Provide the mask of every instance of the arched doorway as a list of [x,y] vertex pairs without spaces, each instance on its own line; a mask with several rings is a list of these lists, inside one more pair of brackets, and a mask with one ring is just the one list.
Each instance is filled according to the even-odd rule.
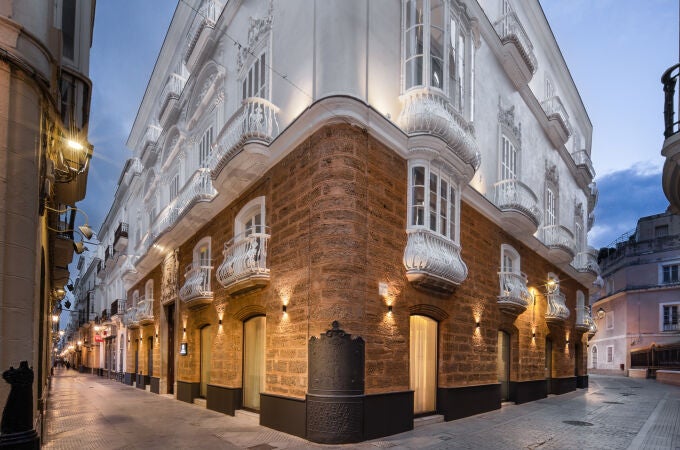
[[206,325],[200,329],[200,390],[199,395],[205,399],[207,396],[207,386],[210,380],[211,353],[212,347],[212,334],[210,325]]
[[497,364],[498,380],[501,386],[501,401],[507,401],[509,397],[510,369],[510,335],[506,332],[499,330],[498,335]]
[[410,320],[410,362],[409,367],[410,389],[414,391],[414,414],[420,415],[436,412],[437,368],[437,348],[438,322],[426,316],[418,315],[411,315]]
[[264,390],[265,348],[265,333],[266,321],[265,316],[256,316],[244,322],[243,367],[243,408],[259,411],[260,407],[260,393]]

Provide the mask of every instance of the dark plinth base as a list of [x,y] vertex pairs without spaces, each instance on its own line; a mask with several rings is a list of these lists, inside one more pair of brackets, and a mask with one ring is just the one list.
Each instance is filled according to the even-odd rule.
[[545,379],[540,380],[522,381],[521,382],[513,381],[510,382],[510,400],[518,404],[520,404],[544,398],[547,396],[547,384]]
[[242,401],[242,388],[231,388],[207,384],[207,391],[206,407],[209,409],[233,416],[235,415],[235,410],[240,409]]
[[150,385],[150,391],[153,393],[159,394],[160,392],[160,378],[154,377],[149,377]]
[[584,375],[586,376],[577,376],[576,379],[576,387],[579,388],[588,388],[589,384],[589,379],[588,375]]
[[145,389],[146,384],[145,381],[145,376],[140,374],[137,374],[136,377],[136,387],[139,389]]
[[305,400],[269,394],[261,394],[260,399],[261,403],[260,420],[261,425],[303,438],[306,436],[306,405]]
[[454,420],[501,408],[501,388],[500,384],[491,384],[489,385],[482,385],[447,388],[438,388],[437,393],[437,408],[439,413],[444,415],[446,421]]
[[189,403],[193,403],[194,399],[200,396],[200,382],[187,382],[177,380],[177,399]]
[[307,439],[313,442],[328,444],[339,444],[360,442],[362,438],[364,399],[363,395],[352,396],[348,395],[327,395],[307,394],[306,401],[307,433]]
[[366,395],[364,401],[364,432],[363,439],[368,440],[412,430],[413,428],[413,391],[400,392]]
[[4,434],[0,435],[0,449],[25,450],[39,450],[41,447],[40,442],[40,438],[35,430],[29,430],[24,432],[12,433]]
[[550,387],[550,394],[556,394],[558,395],[573,391],[576,389],[577,381],[577,377],[566,377],[564,378],[551,378],[549,383]]
[[136,377],[136,375],[132,373],[125,372],[124,377],[124,381],[123,379],[124,384],[132,386],[134,381]]

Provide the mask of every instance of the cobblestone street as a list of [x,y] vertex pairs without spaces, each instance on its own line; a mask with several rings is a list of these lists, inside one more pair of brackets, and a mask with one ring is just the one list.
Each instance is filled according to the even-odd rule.
[[680,449],[680,388],[648,380],[590,375],[590,388],[521,405],[506,405],[499,410],[460,420],[420,426],[409,432],[359,444],[340,446],[322,446],[260,426],[256,415],[244,414],[231,417],[197,406],[178,401],[168,396],[157,395],[109,380],[64,369],[58,369],[53,377],[48,407],[48,434],[44,448],[57,449],[129,449],[176,448],[301,449],[305,448],[486,449]]

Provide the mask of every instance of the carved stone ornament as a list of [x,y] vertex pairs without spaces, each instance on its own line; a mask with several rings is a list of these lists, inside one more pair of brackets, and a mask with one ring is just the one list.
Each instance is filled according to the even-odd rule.
[[499,101],[499,110],[498,119],[500,123],[510,130],[519,143],[521,144],[521,123],[516,125],[515,122],[515,109],[514,105],[505,110]]
[[557,186],[559,183],[559,175],[557,171],[556,165],[552,164],[550,164],[547,160],[545,163],[546,170],[546,174],[545,175],[546,181],[550,182]]
[[178,269],[177,252],[172,252],[167,256],[163,262],[162,270],[161,289],[161,303],[166,304],[174,301],[177,296]]
[[581,202],[575,201],[575,207],[574,211],[575,217],[581,218],[582,221],[583,217],[583,205]]
[[247,44],[243,45],[236,43],[239,47],[237,55],[237,66],[239,71],[241,70],[248,59],[251,56],[261,39],[270,31],[273,18],[273,1],[270,0],[267,15],[265,17],[258,19],[251,17],[249,19],[250,23],[247,40]]

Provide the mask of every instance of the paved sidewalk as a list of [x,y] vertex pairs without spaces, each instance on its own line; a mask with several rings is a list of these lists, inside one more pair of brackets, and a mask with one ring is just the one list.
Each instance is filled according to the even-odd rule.
[[228,416],[164,396],[154,394],[99,377],[58,369],[53,377],[48,405],[46,449],[167,449],[171,448],[266,449],[350,448],[441,449],[680,449],[680,388],[661,384],[655,381],[590,375],[590,388],[521,405],[508,405],[499,410],[455,421],[419,427],[409,432],[359,444],[340,446],[319,445],[257,425],[257,416]]

